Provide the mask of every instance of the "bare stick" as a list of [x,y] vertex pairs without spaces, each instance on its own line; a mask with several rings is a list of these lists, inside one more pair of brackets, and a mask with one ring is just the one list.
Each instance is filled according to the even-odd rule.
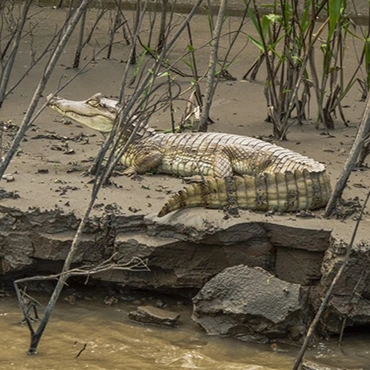
[[14,138],[10,148],[0,166],[0,179],[2,178],[10,162],[17,150],[23,138],[25,133],[29,127],[30,121],[44,90],[44,89],[67,42],[75,27],[84,11],[91,1],[92,0],[83,0],[80,6],[76,10],[72,19],[68,23],[67,27],[65,29],[59,42],[56,46],[44,71],[38,84],[26,113],[17,133]]
[[114,22],[111,23],[111,28],[109,34],[109,45],[107,53],[107,59],[110,59],[114,40],[114,36],[116,31],[120,24],[120,17],[121,13],[120,9],[121,5],[121,0],[119,0],[117,4],[117,8],[115,16]]
[[[87,265],[72,269],[56,274],[45,276],[35,276],[18,279],[14,282],[15,286],[31,282],[37,281],[56,280],[63,277],[94,275],[110,270],[150,271],[145,261],[138,257],[133,257],[130,261],[123,263],[116,263],[112,260],[118,255],[118,251],[109,258],[96,266]],[[42,305],[33,298],[27,295],[28,298],[33,300],[40,305]],[[25,292],[21,294],[26,295]]]
[[209,64],[204,102],[203,111],[201,116],[200,121],[199,131],[207,131],[207,124],[210,112],[210,110],[215,90],[215,76],[216,66],[218,59],[218,55],[219,41],[226,9],[227,4],[227,0],[221,0],[219,11],[212,37],[211,45],[212,47],[210,55]]
[[17,81],[9,88],[5,91],[4,97],[7,98],[20,84],[29,74],[30,72],[40,61],[51,49],[52,51],[52,46],[54,42],[60,35],[61,30],[53,36],[50,40],[48,44],[40,54],[39,56],[32,61],[28,67],[24,72],[22,76],[18,78],[18,81]]
[[[38,343],[44,330],[53,307],[52,303],[54,303],[51,298],[43,316],[43,317],[37,330],[33,329],[32,323],[28,315],[28,307],[25,303],[23,298],[26,294],[20,290],[19,285],[33,281],[58,280],[57,286],[60,284],[64,285],[67,279],[71,276],[90,276],[110,270],[148,271],[149,270],[145,261],[139,258],[135,257],[126,263],[116,263],[112,262],[113,258],[118,254],[114,253],[109,259],[94,267],[88,266],[84,266],[70,270],[66,270],[59,274],[47,276],[36,276],[19,279],[14,282],[14,285],[20,306],[24,315],[24,319],[31,333],[31,346],[28,353],[31,354],[35,354]],[[40,304],[36,300],[28,296],[28,298],[34,302]]]
[[166,38],[166,20],[167,10],[168,0],[162,0],[162,7],[161,16],[160,29],[158,38],[157,49],[158,53],[160,53],[161,52],[165,42]]
[[[129,64],[131,65],[135,65],[136,63],[136,44],[137,34],[139,27],[140,22],[141,24],[141,17],[140,17],[142,12],[141,9],[141,2],[137,0],[136,9],[135,23],[134,30],[134,34],[135,36],[132,41],[132,51],[130,54]],[[145,5],[146,7],[146,2]]]
[[79,67],[81,54],[84,44],[83,42],[85,25],[86,21],[87,10],[86,8],[81,18],[80,30],[78,43],[72,68],[77,68]]
[[197,100],[198,105],[201,107],[203,106],[201,91],[199,83],[199,77],[198,72],[195,55],[194,50],[192,34],[190,26],[188,23],[187,27],[189,40],[190,52],[191,64],[192,68],[191,68],[193,76],[195,83],[194,85],[195,89],[195,96]]
[[172,87],[172,83],[170,74],[168,74],[168,89],[169,97],[170,111],[171,125],[173,134],[176,131],[175,126],[174,110],[173,103]]
[[75,359],[79,358],[82,353],[86,348],[87,347],[87,343],[85,343],[83,347],[78,353],[75,357]]
[[337,182],[334,190],[330,198],[324,213],[324,217],[328,217],[330,216],[337,201],[341,197],[343,192],[352,170],[355,167],[356,161],[360,153],[365,141],[366,136],[370,130],[370,94],[368,94],[364,111],[358,131],[350,152],[346,161],[342,172]]
[[354,230],[352,236],[351,240],[347,247],[346,254],[341,265],[328,290],[309,328],[303,344],[299,353],[296,359],[292,370],[298,370],[299,367],[309,343],[316,327],[322,314],[326,307],[331,296],[333,290],[349,260],[352,249],[357,232],[367,203],[370,197],[370,191],[369,191],[366,198],[362,208]]
[[[266,56],[266,55],[264,52],[259,54],[259,55],[241,79],[246,80],[254,81],[256,78],[258,72]],[[249,79],[249,75],[250,73],[251,77]]]

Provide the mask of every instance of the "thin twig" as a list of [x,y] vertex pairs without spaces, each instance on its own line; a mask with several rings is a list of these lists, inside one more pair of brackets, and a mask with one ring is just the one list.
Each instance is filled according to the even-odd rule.
[[79,67],[81,54],[84,45],[83,41],[85,28],[87,12],[87,10],[86,8],[81,18],[80,30],[79,34],[78,43],[72,68],[76,69]]
[[75,359],[79,358],[82,353],[86,348],[87,347],[87,343],[85,343],[83,347],[78,353],[75,357]]
[[334,190],[328,202],[327,206],[325,210],[324,217],[329,217],[333,210],[338,199],[341,197],[349,177],[355,165],[365,141],[367,135],[370,131],[370,95],[369,93],[366,103],[365,108],[358,131],[356,137],[346,161],[344,167],[340,176],[337,182]]
[[199,131],[207,132],[207,125],[210,114],[210,110],[213,98],[215,91],[215,77],[216,65],[218,61],[218,54],[220,37],[226,9],[227,5],[227,0],[221,0],[218,14],[215,27],[213,30],[211,45],[211,50],[210,54],[209,63],[204,101],[203,110],[201,115],[199,127]]

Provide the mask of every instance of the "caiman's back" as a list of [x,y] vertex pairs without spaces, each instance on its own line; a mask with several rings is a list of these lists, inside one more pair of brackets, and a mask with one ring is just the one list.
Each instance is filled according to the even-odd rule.
[[322,172],[326,170],[324,165],[312,159],[292,151],[258,139],[243,136],[220,133],[184,133],[180,134],[157,134],[135,143],[126,155],[123,161],[127,167],[138,161],[138,157],[144,153],[150,158],[150,153],[160,153],[161,157],[157,167],[158,172],[173,174],[184,176],[201,175],[223,178],[235,174],[246,175],[253,175],[263,173],[283,173],[287,171],[291,172],[307,170],[311,172]]

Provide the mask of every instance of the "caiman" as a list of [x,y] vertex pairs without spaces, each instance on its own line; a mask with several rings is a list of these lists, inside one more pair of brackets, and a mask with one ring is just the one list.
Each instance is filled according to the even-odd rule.
[[[130,176],[152,171],[181,176],[201,176],[202,181],[190,185],[170,198],[157,216],[163,216],[168,213],[181,208],[202,206],[210,208],[220,208],[231,205],[239,208],[264,211],[270,210],[291,211],[319,208],[325,206],[330,196],[331,190],[330,182],[325,165],[295,152],[261,140],[244,136],[221,133],[157,133],[146,124],[137,132],[120,161],[126,167],[124,174]],[[47,98],[49,107],[80,123],[105,134],[109,133],[112,129],[119,110],[117,102],[100,94],[96,94],[84,101],[73,101],[50,95]]]

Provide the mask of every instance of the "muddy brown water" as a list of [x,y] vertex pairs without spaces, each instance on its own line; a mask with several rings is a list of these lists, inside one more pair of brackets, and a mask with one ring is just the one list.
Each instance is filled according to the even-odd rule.
[[[282,370],[291,369],[299,348],[279,343],[278,352],[273,351],[269,345],[250,344],[233,339],[207,336],[190,318],[192,308],[187,305],[173,305],[167,308],[181,313],[181,326],[176,329],[171,329],[135,324],[128,319],[127,313],[136,307],[133,303],[121,302],[111,306],[105,305],[102,300],[88,301],[81,300],[72,305],[62,300],[57,304],[38,349],[38,354],[30,357],[26,353],[29,343],[29,332],[27,327],[19,323],[21,317],[16,298],[0,298],[0,340],[1,344],[0,369],[37,369],[41,370],[76,369],[175,369],[234,370]],[[370,364],[369,338],[351,335],[349,339],[345,339],[340,350],[334,341],[317,343],[308,353],[306,359],[320,361],[326,365],[341,366],[351,369],[358,369]],[[38,298],[43,304],[47,303],[47,297]],[[86,348],[76,360],[76,355],[83,349],[86,343]]]

